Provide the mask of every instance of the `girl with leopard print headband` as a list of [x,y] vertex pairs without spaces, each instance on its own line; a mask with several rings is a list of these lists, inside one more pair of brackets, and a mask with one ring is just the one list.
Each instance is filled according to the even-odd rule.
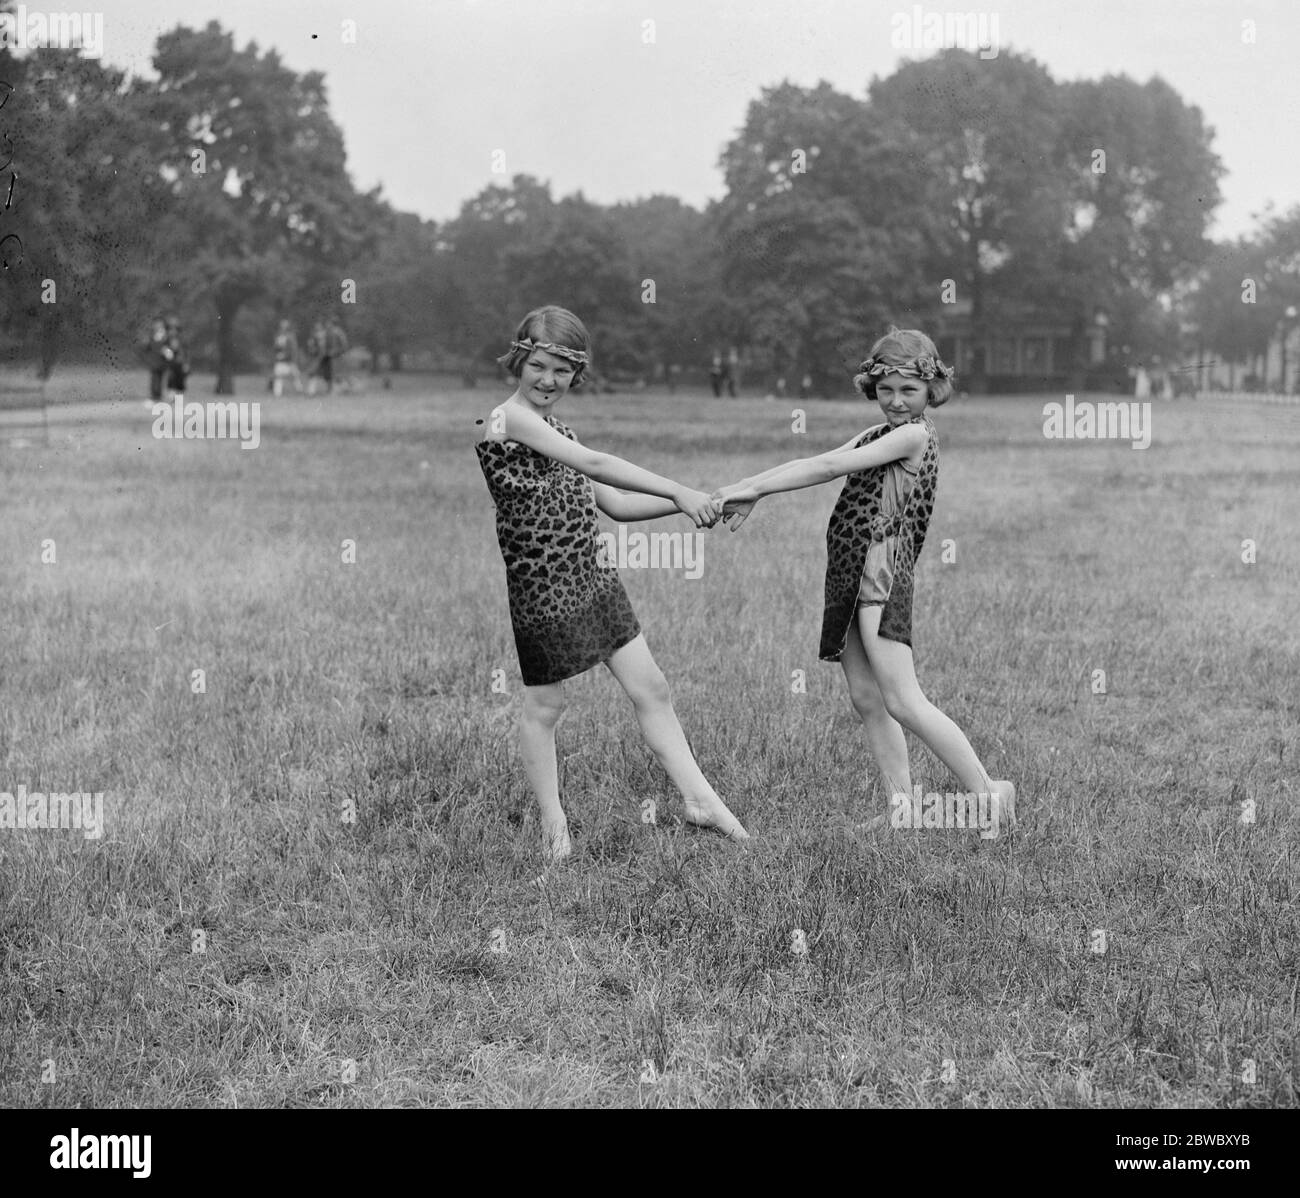
[[555,731],[565,707],[563,681],[604,662],[631,700],[644,737],[682,796],[688,822],[742,841],[749,835],[701,772],[675,713],[664,676],[652,656],[615,567],[603,559],[597,509],[619,522],[643,521],[683,512],[698,526],[713,526],[722,510],[710,497],[613,455],[584,446],[551,412],[571,387],[579,383],[590,364],[590,338],[582,322],[567,309],[549,306],[531,311],[520,324],[502,363],[518,383],[515,392],[489,414],[485,436],[477,445],[480,464],[496,507],[497,536],[506,567],[510,615],[525,688],[518,731],[520,758],[541,813],[543,853],[548,862],[559,861],[571,853],[569,826],[559,795]]

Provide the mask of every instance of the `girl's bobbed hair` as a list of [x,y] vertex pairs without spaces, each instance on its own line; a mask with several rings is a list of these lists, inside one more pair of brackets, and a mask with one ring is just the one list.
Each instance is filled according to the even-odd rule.
[[518,379],[529,355],[536,350],[542,350],[566,359],[574,365],[574,375],[570,387],[576,387],[580,385],[591,362],[591,341],[589,333],[580,319],[570,311],[557,305],[545,305],[529,312],[518,325],[509,351],[497,359],[511,377]]
[[876,400],[876,379],[890,373],[900,373],[924,379],[928,386],[928,406],[939,407],[952,396],[954,371],[943,363],[931,338],[917,329],[902,330],[891,326],[890,330],[874,344],[868,356],[859,366],[859,372],[854,378],[855,387],[869,399]]

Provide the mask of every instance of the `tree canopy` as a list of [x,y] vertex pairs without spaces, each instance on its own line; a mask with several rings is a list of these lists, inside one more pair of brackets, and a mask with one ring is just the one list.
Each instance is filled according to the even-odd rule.
[[[1258,354],[1300,298],[1300,214],[1271,215],[1255,236],[1215,247],[1206,236],[1223,170],[1202,114],[1159,77],[1141,83],[1123,75],[1061,83],[1030,57],[1005,51],[993,60],[951,49],[870,81],[860,96],[785,81],[763,89],[718,157],[725,193],[702,212],[664,193],[606,206],[578,194],[554,197],[549,183],[523,174],[487,185],[444,224],[395,210],[378,191],[357,191],[321,73],[298,73],[214,23],[162,33],[153,59],[157,79],[133,79],[69,50],[0,51],[5,151],[15,160],[0,181],[12,187],[0,234],[12,233],[0,286],[0,335],[11,356],[38,346],[47,370],[61,351],[124,355],[145,317],[171,310],[187,321],[193,346],[228,391],[236,368],[264,358],[276,318],[345,313],[354,339],[397,365],[417,350],[449,363],[489,367],[524,310],[550,301],[574,308],[593,331],[599,370],[630,374],[706,365],[711,354],[737,345],[775,375],[811,376],[824,392],[841,386],[867,343],[890,322],[924,326],[954,300],[965,301],[976,340],[1030,309],[1071,330],[1077,360],[1100,313],[1132,356],[1173,355],[1189,340],[1223,356]],[[1243,303],[1243,279],[1255,280],[1255,297]],[[53,279],[57,303],[42,299]]]

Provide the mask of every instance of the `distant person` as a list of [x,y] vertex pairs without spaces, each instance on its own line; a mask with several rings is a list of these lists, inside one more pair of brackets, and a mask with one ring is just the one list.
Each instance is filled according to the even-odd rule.
[[328,331],[324,321],[317,321],[313,326],[307,342],[307,352],[310,362],[307,393],[309,397],[315,395],[318,381],[323,381],[327,395],[332,393],[333,376],[332,365],[328,351]]
[[725,377],[729,396],[733,398],[737,397],[737,389],[739,385],[741,368],[740,358],[737,350],[734,346],[730,348],[725,373]]
[[190,367],[189,357],[182,338],[180,322],[175,318],[170,318],[166,323],[167,340],[162,352],[166,362],[166,387],[172,398],[184,398]]
[[286,380],[292,381],[295,392],[300,394],[303,389],[298,362],[299,350],[296,335],[289,320],[281,319],[273,344],[274,358],[272,389],[276,398],[282,397]]
[[1161,357],[1155,357],[1152,361],[1150,376],[1150,388],[1152,397],[1162,400],[1172,399],[1172,392],[1169,369]]
[[341,388],[350,392],[353,388],[353,382],[347,367],[345,356],[349,348],[349,340],[343,327],[337,318],[330,318],[326,330],[326,350],[328,359],[331,365],[331,385],[335,380]]
[[714,397],[717,398],[721,396],[725,373],[725,369],[721,354],[715,352],[709,372],[709,377]]
[[806,372],[803,376],[800,385],[799,395],[800,399],[808,399],[812,396],[813,388],[813,381],[810,373]]
[[150,401],[161,401],[164,378],[167,368],[167,359],[164,353],[168,337],[166,323],[162,318],[154,318],[150,323],[150,331],[138,345],[139,352],[149,371],[150,381]]
[[1151,392],[1151,379],[1144,366],[1139,365],[1135,372],[1134,395],[1137,400],[1149,399]]

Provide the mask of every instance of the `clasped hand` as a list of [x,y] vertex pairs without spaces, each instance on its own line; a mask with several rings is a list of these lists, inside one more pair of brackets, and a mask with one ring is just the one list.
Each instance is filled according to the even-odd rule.
[[701,491],[685,490],[676,501],[679,510],[692,519],[698,527],[712,528],[720,519],[732,531],[737,530],[746,519],[759,497],[752,485],[745,482],[741,482],[715,489],[710,495]]

